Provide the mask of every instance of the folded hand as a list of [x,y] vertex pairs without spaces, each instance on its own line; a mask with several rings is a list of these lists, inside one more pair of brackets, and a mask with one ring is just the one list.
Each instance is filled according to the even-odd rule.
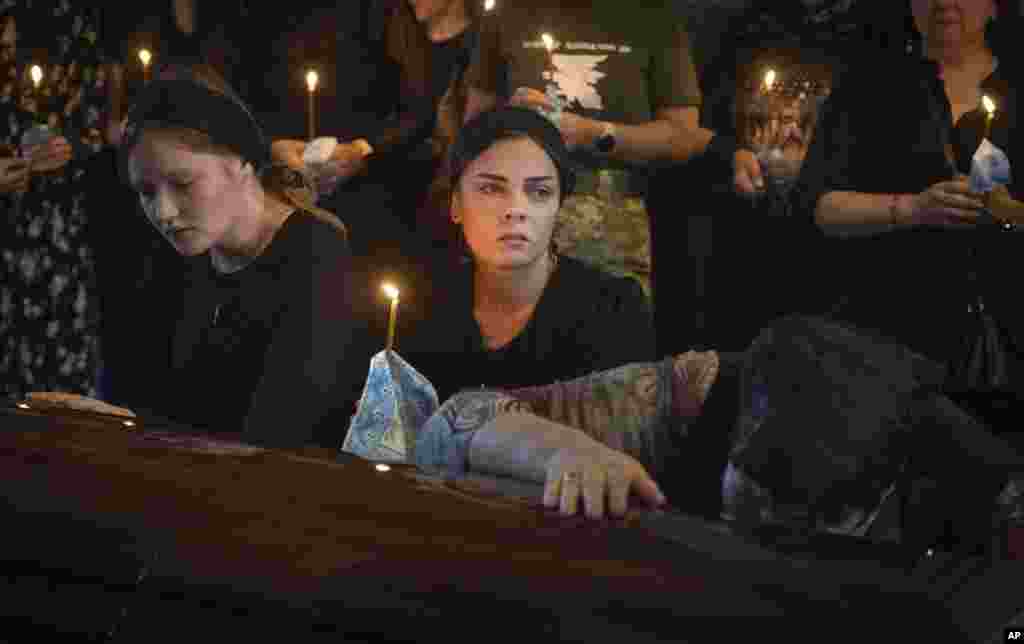
[[912,225],[928,225],[954,227],[963,227],[976,224],[980,212],[985,206],[982,196],[970,191],[967,178],[962,175],[953,180],[940,182],[910,199],[910,220]]

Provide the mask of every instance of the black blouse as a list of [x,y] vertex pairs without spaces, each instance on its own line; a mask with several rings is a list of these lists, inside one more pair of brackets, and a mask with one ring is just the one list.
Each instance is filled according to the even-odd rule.
[[[807,268],[821,274],[821,287],[832,290],[836,317],[882,332],[940,361],[956,361],[962,352],[961,333],[969,325],[979,294],[1000,325],[1024,340],[1024,327],[1016,306],[1014,261],[1024,238],[994,225],[954,231],[933,226],[902,230],[865,238],[820,239],[831,248],[831,264]],[[908,57],[878,61],[847,73],[826,102],[799,179],[792,195],[796,213],[812,219],[819,199],[829,191],[854,191],[866,193],[919,193],[938,182],[951,179],[956,171],[968,175],[973,154],[982,139],[985,116],[980,109],[964,114],[955,125],[936,63]],[[999,109],[992,125],[991,140],[1007,153],[1017,176],[1010,192],[1021,199],[1024,143],[1016,123],[1019,106],[1016,77],[1003,66],[983,83],[983,90],[998,101]],[[954,160],[947,160],[946,141],[953,147]]]
[[340,446],[354,402],[353,383],[346,381],[345,359],[352,341],[349,272],[350,259],[346,240],[334,225],[302,211],[291,215],[263,254],[251,264],[236,273],[222,275],[213,270],[208,253],[189,260],[182,311],[172,339],[163,379],[156,377],[153,383],[164,387],[153,393],[149,411],[212,432],[241,432],[245,441],[278,446],[299,446],[312,443]]
[[414,330],[406,349],[399,346],[398,351],[434,385],[442,401],[464,388],[485,387],[511,388],[540,385],[577,378],[587,374],[635,362],[651,361],[655,358],[654,338],[650,307],[639,283],[630,278],[615,277],[572,258],[562,256],[524,331],[499,350],[487,350],[473,311],[473,271],[467,266],[451,277],[445,301],[434,305],[431,319]]

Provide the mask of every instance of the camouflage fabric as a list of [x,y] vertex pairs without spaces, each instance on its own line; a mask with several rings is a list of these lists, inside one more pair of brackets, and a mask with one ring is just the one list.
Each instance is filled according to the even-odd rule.
[[562,207],[554,235],[554,240],[560,252],[617,275],[634,277],[640,282],[646,294],[650,295],[651,264],[650,236],[648,214],[642,197],[627,196],[621,186],[624,182],[625,172],[602,169],[596,176],[596,180],[587,181],[585,176],[581,177],[580,189],[566,200]]

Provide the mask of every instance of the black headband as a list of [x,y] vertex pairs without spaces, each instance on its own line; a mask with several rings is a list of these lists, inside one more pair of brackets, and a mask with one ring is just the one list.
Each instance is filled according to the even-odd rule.
[[241,102],[224,94],[213,91],[192,80],[175,79],[154,81],[149,84],[129,110],[122,141],[119,164],[123,178],[127,178],[127,162],[129,154],[149,124],[187,128],[207,134],[214,143],[229,148],[260,171],[270,162],[270,148],[261,128],[249,111]]
[[527,136],[543,148],[557,169],[560,183],[560,196],[562,201],[572,193],[575,185],[575,174],[572,161],[560,132],[548,119],[532,109],[517,107],[507,107],[482,113],[464,126],[449,151],[448,170],[453,188],[469,164],[497,141],[516,136]]

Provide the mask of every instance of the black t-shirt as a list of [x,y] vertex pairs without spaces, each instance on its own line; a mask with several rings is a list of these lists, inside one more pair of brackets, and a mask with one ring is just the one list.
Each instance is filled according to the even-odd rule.
[[337,447],[342,442],[354,400],[352,382],[348,381],[345,359],[352,341],[348,284],[350,259],[347,242],[335,224],[301,211],[292,214],[260,257],[239,272],[223,276],[213,270],[208,253],[188,261],[183,307],[171,343],[165,379],[154,373],[154,383],[163,389],[152,393],[151,409],[160,415],[213,432],[241,432],[245,441],[280,446],[298,446],[311,443]]
[[397,350],[434,385],[442,401],[464,388],[536,386],[574,378],[629,363],[653,360],[655,356],[653,330],[649,305],[639,283],[632,279],[613,276],[563,255],[531,318],[521,333],[498,351],[486,349],[479,326],[473,315],[473,275],[468,265],[450,277],[446,298],[432,307],[432,317],[413,331],[405,350],[400,345]]

